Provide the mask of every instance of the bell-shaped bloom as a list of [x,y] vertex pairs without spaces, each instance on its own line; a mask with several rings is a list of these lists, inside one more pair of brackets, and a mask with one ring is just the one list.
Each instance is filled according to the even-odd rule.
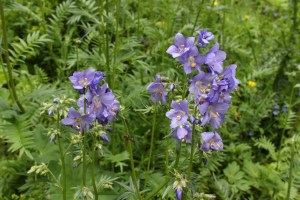
[[74,72],[72,77],[71,75],[69,78],[69,80],[73,83],[73,87],[76,89],[81,91],[82,90],[86,88],[92,84],[95,76],[95,70],[91,68],[88,69],[82,72]]
[[201,31],[197,31],[198,35],[199,35],[197,39],[197,46],[202,47],[200,48],[204,48],[209,44],[209,40],[210,40],[214,39],[214,35],[210,32],[209,32],[205,29]]
[[186,100],[184,100],[178,103],[174,101],[172,101],[171,106],[174,109],[172,109],[166,113],[166,115],[170,120],[171,118],[171,128],[175,128],[179,126],[183,125],[187,123],[188,115],[188,101]]
[[219,74],[222,73],[223,69],[223,67],[222,69],[223,62],[226,58],[226,53],[223,51],[219,50],[219,45],[217,42],[205,56],[202,56],[201,61],[202,62],[207,65],[213,74],[215,73]]
[[100,137],[101,140],[107,142],[109,142],[110,141],[106,133],[102,133]]
[[218,129],[223,121],[226,113],[229,107],[229,104],[225,103],[217,103],[213,104],[208,104],[204,106],[200,107],[198,107],[200,111],[200,113],[205,113],[201,120],[202,122],[202,126],[208,123],[211,125],[212,129]]
[[78,131],[83,132],[85,125],[88,129],[88,125],[92,123],[92,120],[93,122],[95,118],[93,116],[89,115],[83,115],[83,116],[72,107],[71,107],[68,113],[68,116],[60,121],[65,125],[71,125],[74,130]]
[[180,33],[175,34],[174,45],[170,46],[167,50],[166,52],[169,54],[171,54],[173,58],[176,58],[184,54],[190,50],[194,45],[195,38],[193,37],[189,37],[185,39],[185,37]]
[[162,102],[165,106],[166,102],[166,99],[167,91],[166,91],[164,86],[161,80],[160,75],[156,75],[156,82],[151,82],[147,88],[147,89],[151,94],[151,98],[154,104],[155,103],[159,101],[163,101]]
[[181,188],[177,188],[175,191],[176,197],[177,200],[181,200],[182,196],[182,189]]
[[197,47],[194,46],[190,48],[190,50],[178,58],[178,60],[182,65],[183,63],[184,70],[186,74],[188,74],[192,72],[193,70],[198,69],[196,70],[200,71],[201,64],[202,58],[201,60],[201,55],[199,55]]
[[171,128],[171,134],[173,138],[181,142],[182,142],[186,141],[185,142],[189,143],[191,142],[192,134],[192,129],[189,125],[185,124],[186,125],[181,125],[175,128]]
[[217,132],[203,132],[201,135],[203,142],[200,148],[202,151],[207,152],[210,150],[216,150],[223,149],[223,144],[222,140],[220,136]]

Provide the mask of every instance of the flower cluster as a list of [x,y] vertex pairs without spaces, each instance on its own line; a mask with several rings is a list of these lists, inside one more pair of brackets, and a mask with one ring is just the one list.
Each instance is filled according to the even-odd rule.
[[[220,49],[218,42],[212,48],[206,52],[199,52],[209,45],[210,40],[214,39],[214,35],[205,29],[201,31],[197,31],[198,35],[198,38],[190,37],[186,38],[180,33],[175,35],[174,45],[170,46],[166,52],[179,61],[183,66],[184,71],[188,76],[193,75],[189,80],[189,92],[191,99],[197,107],[199,115],[195,116],[190,116],[190,123],[199,123],[203,126],[209,123],[213,132],[205,132],[201,134],[203,142],[201,150],[205,152],[212,150],[217,150],[223,148],[222,139],[216,131],[224,121],[225,114],[229,108],[231,99],[230,93],[236,90],[239,82],[235,77],[237,66],[233,64],[223,69],[223,63],[226,58],[226,53]],[[188,100],[184,100],[179,103],[172,102],[171,106],[173,108],[165,114],[171,121],[171,127],[173,133],[175,131],[173,138],[183,141],[189,142],[191,137],[191,128],[188,124]],[[197,116],[199,116],[199,120],[196,120]]]
[[[78,90],[79,94],[83,94],[77,102],[78,107],[79,105],[79,110],[74,109],[76,108],[71,107],[66,118],[62,119],[62,123],[66,125],[70,125],[75,131],[82,132],[85,130],[83,129],[89,130],[92,126],[92,122],[96,121],[100,124],[104,126],[109,122],[113,121],[119,109],[119,103],[116,99],[112,91],[111,91],[106,83],[104,83],[100,86],[101,81],[103,80],[105,76],[102,72],[90,68],[82,72],[74,72],[73,76],[70,76],[69,78],[73,85],[74,89]],[[105,141],[109,141],[107,136],[104,132],[100,137]]]

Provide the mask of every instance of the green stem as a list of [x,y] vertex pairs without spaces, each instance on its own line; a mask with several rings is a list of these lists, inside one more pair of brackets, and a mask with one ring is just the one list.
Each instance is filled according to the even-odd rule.
[[59,188],[63,191],[63,189],[61,185],[60,184],[60,183],[55,176],[49,169],[48,171],[53,179],[56,183]]
[[[60,135],[58,135],[57,138],[60,154],[61,161],[62,165],[62,184],[63,198],[64,200],[68,199],[66,197],[66,171],[65,162],[64,153],[61,142],[60,137]],[[60,123],[59,117],[59,113],[58,111],[57,118],[56,128],[58,131],[59,127],[59,121]]]
[[21,113],[25,113],[25,110],[22,105],[19,101],[16,91],[15,84],[13,79],[12,70],[12,66],[10,65],[8,49],[8,42],[6,28],[6,23],[4,13],[3,5],[2,0],[0,0],[0,8],[2,27],[3,41],[3,45],[4,57],[7,67],[8,74],[9,80],[8,84],[11,89],[11,95],[14,100],[19,108],[21,112]]
[[170,180],[170,179],[168,176],[161,184],[150,193],[144,198],[144,200],[148,200],[150,199],[155,195],[166,185],[167,185]]
[[129,134],[129,130],[127,126],[127,124],[124,117],[122,115],[122,119],[126,130],[126,137],[128,137],[127,141],[126,142],[127,145],[126,145],[128,153],[129,153],[130,157],[130,162],[132,174],[132,177],[134,185],[135,186],[138,197],[139,200],[142,200],[142,197],[140,193],[139,188],[137,181],[137,179],[135,171],[133,155],[132,150],[131,140],[132,140],[130,135]]
[[277,156],[277,161],[275,169],[277,170],[278,168],[281,157],[281,148],[283,141],[284,137],[283,136],[286,129],[286,126],[288,122],[288,116],[289,116],[292,109],[292,102],[294,94],[295,87],[294,86],[291,92],[289,101],[288,110],[287,117],[285,118],[284,127],[282,130],[281,135],[280,133],[279,148]]
[[116,59],[118,54],[119,40],[119,23],[120,19],[119,21],[120,15],[120,0],[116,0],[116,20],[115,37],[114,54],[114,60],[112,68],[112,75],[111,73],[112,79],[111,88],[112,90],[115,86],[115,75]]
[[93,188],[94,190],[95,200],[98,200],[98,194],[95,178],[94,168],[95,160],[95,137],[93,136],[92,154],[91,169],[91,175]]
[[[225,23],[226,15],[225,10],[223,10],[222,25],[222,41],[221,39],[222,43],[223,49],[225,49],[225,34],[226,36],[225,31]],[[226,0],[224,0],[223,4],[225,5],[226,1],[225,3]]]
[[290,195],[292,183],[293,178],[292,176],[293,170],[293,166],[295,151],[295,136],[294,134],[292,138],[291,151],[291,156],[290,160],[289,173],[288,186],[286,200],[289,200],[290,199]]
[[[108,18],[107,16],[105,29],[106,33],[106,54],[105,52],[106,58],[106,64],[107,70],[106,70],[108,74],[107,81],[108,81],[108,85],[111,85],[111,77],[109,57],[109,33]],[[105,9],[107,14],[109,10],[108,8],[109,6],[108,7],[109,2],[110,1],[106,0],[106,2]]]
[[177,141],[176,142],[176,158],[174,168],[176,171],[178,168],[179,161],[181,149],[181,142]]
[[[83,173],[82,175],[83,187],[87,186],[86,185],[86,140],[87,142],[86,133],[86,125],[84,125],[84,130],[82,134],[83,138],[83,151],[82,149],[83,155],[82,154],[83,158],[83,164],[82,162],[83,167],[82,165]],[[84,114],[86,114],[86,100],[84,97]]]
[[169,151],[170,137],[168,137],[167,140],[166,150],[165,163],[165,169],[167,175],[169,172]]
[[[195,124],[196,124],[194,120],[193,124],[192,133],[191,149],[190,159],[188,173],[187,178],[189,181],[192,169],[194,155],[195,143],[195,133],[196,135],[195,128]],[[194,117],[196,114],[197,108],[195,105],[194,112]]]
[[[198,10],[196,18],[194,22],[193,27],[191,33],[191,35],[193,35],[196,27],[196,25],[198,21],[200,15],[201,9],[203,7],[199,6],[198,5]],[[201,2],[204,3],[204,0]]]
[[148,174],[150,169],[152,157],[153,153],[154,141],[155,130],[156,122],[156,112],[157,114],[156,109],[157,111],[156,106],[157,105],[155,102],[154,107],[154,114],[152,124],[151,140],[150,146],[150,150],[148,163],[147,168],[147,172]]

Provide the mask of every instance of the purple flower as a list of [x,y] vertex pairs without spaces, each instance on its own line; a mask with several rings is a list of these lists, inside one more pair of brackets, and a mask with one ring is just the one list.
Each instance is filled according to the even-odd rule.
[[221,74],[213,79],[212,88],[214,90],[220,92],[229,92],[234,91],[237,87],[239,83],[239,81],[235,78],[236,72],[236,65],[232,64],[233,65],[228,66]]
[[173,91],[174,91],[175,87],[175,84],[173,82],[169,87],[170,90]]
[[185,37],[180,33],[175,34],[174,45],[170,46],[167,50],[166,52],[169,54],[171,54],[173,58],[176,58],[182,55],[188,51],[190,50],[190,48],[194,46],[195,37],[188,37],[186,40]]
[[72,107],[71,107],[68,113],[68,117],[64,118],[61,122],[65,125],[70,125],[72,126],[74,130],[82,132],[84,130],[84,126],[87,125],[89,125],[95,119],[94,117],[89,115],[85,115],[81,116],[79,112],[78,112]]
[[200,67],[202,63],[201,64],[202,59],[201,55],[199,55],[197,47],[194,46],[190,48],[190,50],[178,58],[178,60],[182,65],[183,63],[185,73],[188,74],[192,72],[192,71],[196,69],[200,71]]
[[210,32],[206,32],[208,31],[205,29],[204,30],[200,32],[201,31],[197,31],[197,32],[199,35],[197,41],[197,46],[201,47],[202,48],[206,47],[209,43],[209,39],[210,40],[214,39],[214,35]]
[[188,115],[188,101],[186,100],[180,101],[182,102],[177,103],[174,101],[172,101],[171,106],[174,109],[172,109],[166,113],[166,115],[170,120],[171,118],[171,128],[175,128],[181,125],[183,125],[187,123]]
[[101,134],[100,139],[106,142],[109,142],[109,139],[106,133],[102,133],[102,136]]
[[273,111],[273,115],[275,115],[276,116],[280,114],[279,108],[280,108],[278,104],[275,104],[274,107]]
[[194,97],[194,101],[197,103],[200,103],[205,101],[210,90],[209,85],[211,84],[212,80],[216,75],[212,75],[211,73],[205,73],[200,71],[198,74],[191,79],[189,80],[190,84],[189,91],[192,95]]
[[175,191],[176,196],[177,200],[181,200],[182,196],[182,189],[181,188],[177,188]]
[[92,82],[93,85],[98,85],[105,76],[105,74],[104,73],[100,71],[96,71],[94,77],[93,81]]
[[95,74],[95,70],[91,68],[90,68],[82,72],[75,72],[72,74],[74,75],[69,77],[70,81],[73,83],[73,87],[78,90],[82,90],[82,89],[86,88],[93,83],[94,78]]
[[216,150],[223,149],[223,145],[222,140],[220,136],[217,132],[213,133],[214,132],[204,132],[201,134],[202,140],[203,138],[203,143],[200,148],[202,151],[207,152],[210,150]]
[[117,113],[119,110],[119,101],[115,100],[114,101],[111,105],[107,106],[103,113],[103,115],[109,120],[107,121],[113,122],[114,118],[115,118]]
[[201,62],[202,62],[210,67],[209,68],[213,74],[216,73],[220,74],[222,72],[223,68],[222,69],[223,61],[224,61],[226,57],[226,53],[223,51],[219,50],[219,45],[217,42],[206,55],[201,57]]
[[211,125],[212,129],[216,129],[220,127],[221,123],[224,121],[225,115],[229,107],[229,104],[225,103],[215,103],[215,104],[208,105],[210,104],[205,104],[204,106],[200,107],[199,108],[201,114],[205,113],[201,121],[202,121],[202,126],[208,123]]
[[156,82],[151,82],[147,88],[147,89],[151,94],[151,98],[154,104],[155,103],[159,101],[163,101],[162,102],[165,106],[166,102],[166,99],[167,91],[166,91],[164,86],[161,80],[160,75],[156,75]]
[[188,125],[181,125],[175,128],[171,128],[171,134],[173,138],[177,140],[182,142],[184,141],[188,143],[192,142],[191,141],[192,135],[192,128]]
[[212,82],[212,89],[209,94],[209,101],[213,103],[218,102],[222,95],[223,101],[225,97],[228,101],[227,95],[226,94],[235,90],[236,90],[237,86],[238,86],[239,82],[235,77],[236,67],[236,65],[230,65],[218,76],[215,77]]

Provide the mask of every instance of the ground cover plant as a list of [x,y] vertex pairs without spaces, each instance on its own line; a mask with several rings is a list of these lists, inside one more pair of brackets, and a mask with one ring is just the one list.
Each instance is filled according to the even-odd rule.
[[185,199],[300,199],[299,123],[300,109],[300,71],[299,2],[295,0],[266,0],[262,1],[208,0],[175,1],[167,0],[120,0],[10,1],[0,0],[1,23],[0,122],[1,157],[0,162],[0,199],[97,199],[102,200],[119,199]]

